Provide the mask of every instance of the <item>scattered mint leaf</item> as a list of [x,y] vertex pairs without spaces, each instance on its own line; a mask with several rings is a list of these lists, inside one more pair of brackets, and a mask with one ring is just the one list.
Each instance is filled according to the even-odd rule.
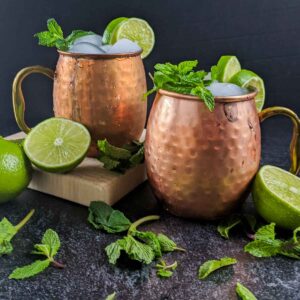
[[155,255],[155,257],[161,257],[162,255],[162,251],[159,239],[155,233],[149,231],[145,232],[141,231],[134,231],[132,234],[136,237],[141,240],[149,246],[151,247]]
[[144,98],[152,93],[162,89],[178,93],[197,96],[199,100],[203,100],[205,104],[211,112],[215,107],[214,98],[210,91],[206,89],[205,85],[210,83],[203,79],[207,73],[204,71],[194,71],[194,68],[197,66],[198,62],[197,60],[192,60],[190,61],[184,61],[176,65],[170,63],[160,64],[156,64],[154,67],[155,70],[153,78],[154,87],[146,93]]
[[3,218],[0,223],[0,257],[5,254],[9,254],[13,251],[13,247],[11,243],[12,238],[16,235],[19,230],[27,223],[34,213],[34,210],[31,210],[20,223],[15,226],[6,218]]
[[255,234],[255,239],[260,240],[274,240],[275,238],[275,223],[271,223],[271,224],[263,226],[257,230],[257,232]]
[[39,45],[45,46],[48,47],[55,47],[60,50],[67,51],[77,38],[87,35],[90,35],[94,33],[90,31],[76,30],[75,30],[66,38],[64,38],[64,35],[62,29],[58,24],[54,18],[50,18],[52,19],[48,19],[47,24],[48,31],[43,31],[35,34],[34,37],[37,37],[39,41]]
[[113,293],[107,296],[105,300],[115,300],[116,298],[116,292]]
[[167,265],[165,261],[163,260],[161,260],[160,263],[156,264],[156,266],[157,272],[156,270],[157,276],[164,278],[168,278],[172,276],[173,275],[173,271],[177,268],[178,265],[176,260],[173,264]]
[[218,260],[209,260],[200,266],[198,275],[199,279],[203,279],[207,277],[210,274],[220,268],[234,264],[238,263],[237,262],[237,260],[233,258],[225,257]]
[[50,265],[51,261],[48,259],[44,260],[38,260],[29,265],[23,267],[17,268],[9,275],[9,279],[24,279],[35,276],[45,270]]
[[34,245],[35,250],[31,253],[48,257],[44,260],[38,260],[29,265],[22,267],[17,268],[10,274],[9,279],[25,279],[37,275],[43,271],[52,264],[55,267],[60,268],[64,268],[64,265],[61,264],[54,260],[54,257],[57,253],[60,247],[60,240],[56,232],[50,228],[44,233],[41,244]]
[[221,236],[227,239],[229,239],[229,231],[236,226],[242,222],[241,217],[238,215],[232,215],[227,218],[221,221],[217,228],[217,229]]
[[104,164],[104,168],[115,171],[124,173],[126,170],[144,162],[144,147],[143,143],[136,141],[131,142],[131,144],[127,144],[122,147],[117,147],[112,145],[105,139],[103,140],[99,140],[97,143],[100,154],[98,159]]
[[254,240],[246,245],[244,248],[244,251],[249,253],[254,256],[259,257],[270,257],[280,253],[281,248],[283,243],[279,240]]
[[297,235],[300,231],[300,227],[297,227],[293,232],[293,241],[296,243],[298,243],[298,239]]
[[105,248],[105,251],[108,257],[110,263],[112,264],[116,264],[116,263],[119,258],[121,254],[122,247],[119,244],[119,240],[116,240],[118,241],[112,243]]
[[186,250],[182,248],[178,247],[176,243],[168,237],[166,235],[159,233],[157,236],[158,239],[161,247],[162,252],[172,252],[176,250],[179,251],[183,251],[185,252]]
[[105,203],[101,201],[92,201],[89,207],[89,213],[88,220],[96,229],[100,229],[104,230],[109,233],[115,233],[122,232],[128,230],[131,224],[130,220],[121,212],[117,210],[115,210],[111,207]]
[[254,295],[250,290],[240,283],[238,282],[236,285],[236,292],[239,297],[243,300],[257,300],[257,299]]

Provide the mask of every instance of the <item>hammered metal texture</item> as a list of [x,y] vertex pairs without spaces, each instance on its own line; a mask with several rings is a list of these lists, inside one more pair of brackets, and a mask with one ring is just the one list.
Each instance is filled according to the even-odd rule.
[[261,152],[261,136],[259,120],[254,101],[253,96],[249,97],[241,96],[241,99],[235,97],[229,102],[219,97],[216,101],[216,106],[214,112],[209,112],[202,101],[196,100],[191,97],[168,92],[160,91],[156,96],[148,121],[145,146],[145,154],[148,177],[151,185],[157,197],[161,199],[167,210],[176,215],[190,218],[215,219],[228,214],[240,205],[244,196],[248,193],[249,186],[258,169]]
[[105,58],[102,56],[85,57],[84,55],[76,55],[66,54],[62,52],[58,61],[55,74],[53,95],[54,101],[54,112],[55,116],[68,118],[83,124],[89,129],[92,137],[92,148],[89,154],[92,156],[96,156],[96,141],[99,139],[107,138],[109,142],[117,146],[120,146],[133,140],[139,139],[145,126],[147,105],[146,101],[142,101],[143,95],[146,91],[146,83],[144,67],[140,55],[119,57]]

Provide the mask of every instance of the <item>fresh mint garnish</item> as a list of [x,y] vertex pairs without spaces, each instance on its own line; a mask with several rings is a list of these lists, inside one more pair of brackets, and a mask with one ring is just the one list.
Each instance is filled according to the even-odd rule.
[[115,233],[122,232],[128,230],[131,224],[130,220],[121,212],[112,208],[112,207],[101,201],[92,201],[89,207],[89,213],[88,220],[96,229],[100,229],[104,230],[109,233]]
[[99,140],[97,144],[100,153],[99,160],[104,164],[104,168],[114,171],[124,173],[128,169],[136,166],[144,162],[144,147],[143,143],[137,141],[133,141],[132,143],[124,145],[123,147],[117,147],[112,145],[105,139],[103,140]]
[[173,275],[173,271],[177,268],[178,264],[176,260],[173,264],[167,265],[165,261],[163,260],[161,260],[160,263],[156,264],[156,268],[157,270],[156,272],[157,276],[164,278],[168,278],[172,276]]
[[257,300],[257,299],[254,295],[250,290],[240,283],[238,282],[236,285],[236,292],[239,297],[243,300]]
[[203,78],[208,74],[204,71],[195,71],[194,69],[198,64],[198,60],[192,60],[190,61],[184,61],[176,65],[169,63],[161,64],[157,64],[154,66],[155,70],[153,78],[154,87],[145,94],[145,97],[161,89],[167,90],[173,92],[189,95],[197,96],[201,100],[203,100],[205,104],[210,111],[213,111],[215,106],[214,97],[210,91],[206,89],[206,85],[208,85],[211,81],[207,81]]
[[238,263],[237,262],[237,260],[233,258],[227,257],[225,257],[218,260],[209,260],[202,264],[199,269],[198,276],[199,279],[204,279],[213,272],[223,267]]
[[11,243],[11,241],[13,238],[22,227],[27,223],[34,213],[34,210],[31,210],[20,223],[14,226],[8,219],[4,218],[1,220],[0,225],[0,257],[5,254],[9,254],[13,251],[13,247]]
[[53,229],[48,229],[43,236],[41,243],[34,245],[35,250],[31,252],[37,255],[41,255],[47,258],[43,260],[37,260],[29,265],[17,268],[10,274],[9,279],[25,279],[36,275],[40,273],[44,270],[51,265],[57,268],[63,268],[65,266],[55,260],[54,257],[57,253],[61,245],[59,237],[57,233]]
[[45,46],[48,47],[55,47],[60,50],[65,51],[67,51],[74,42],[77,39],[84,36],[94,34],[94,33],[90,31],[76,30],[72,31],[70,35],[65,38],[64,39],[64,34],[61,27],[58,24],[54,18],[52,18],[47,20],[47,26],[48,30],[46,31],[40,32],[35,34],[34,37],[37,37],[39,41],[39,45]]
[[256,257],[269,257],[277,255],[282,255],[296,259],[300,259],[300,243],[296,233],[300,231],[300,227],[295,229],[293,234],[293,238],[289,240],[276,239],[275,227],[276,223],[272,223],[262,227],[258,229],[254,236],[254,241],[250,242],[244,247],[244,251],[247,252]]

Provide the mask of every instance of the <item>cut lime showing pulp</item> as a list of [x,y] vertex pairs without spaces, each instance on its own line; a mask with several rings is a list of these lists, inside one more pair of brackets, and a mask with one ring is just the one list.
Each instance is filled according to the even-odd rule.
[[126,21],[122,22],[117,28],[115,33],[116,35],[116,40],[119,40],[125,38],[130,40],[136,43],[141,47],[143,51],[140,57],[144,58],[148,56],[152,50],[154,46],[155,42],[155,36],[153,31],[150,25],[144,20],[136,18],[131,18]]
[[107,25],[103,34],[102,41],[103,44],[111,44],[115,42],[115,41],[112,40],[116,37],[114,37],[114,33],[117,27],[124,21],[128,20],[128,18],[124,17],[119,17],[114,19]]
[[259,112],[261,111],[264,105],[265,99],[265,88],[264,83],[261,77],[260,77],[252,71],[243,69],[232,77],[230,80],[230,82],[242,87],[247,88],[256,88],[258,93],[257,94],[255,98],[256,107]]
[[218,71],[219,73],[218,77],[218,81],[223,82],[229,82],[232,77],[241,70],[241,66],[236,56],[231,56],[227,55],[225,56],[221,56],[217,64]]
[[51,118],[44,121],[31,130],[27,136],[24,143],[24,151],[33,164],[43,170],[50,172],[66,172],[71,170],[77,166],[84,158],[90,146],[91,138],[87,129],[79,123],[67,119],[59,118]]
[[263,166],[256,176],[252,191],[253,198],[255,206],[259,214],[268,222],[274,222],[279,226],[285,228],[294,229],[300,226],[300,178],[286,171],[276,167],[270,166]]

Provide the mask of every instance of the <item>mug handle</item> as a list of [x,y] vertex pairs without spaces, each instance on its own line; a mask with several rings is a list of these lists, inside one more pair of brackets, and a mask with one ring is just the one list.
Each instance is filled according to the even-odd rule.
[[52,79],[54,78],[54,72],[52,69],[37,65],[38,66],[32,66],[24,68],[18,72],[13,81],[12,94],[13,108],[16,121],[19,127],[23,132],[27,133],[31,130],[30,129],[25,122],[24,116],[25,110],[25,101],[22,90],[22,83],[25,78],[29,75],[33,73],[39,73],[43,74]]
[[296,175],[299,173],[300,169],[300,120],[296,113],[289,109],[284,107],[276,106],[277,107],[273,107],[267,108],[259,112],[259,118],[261,122],[270,117],[277,115],[282,115],[286,116],[290,118],[293,124],[293,132],[292,139],[290,145],[290,157],[291,163],[290,172]]

